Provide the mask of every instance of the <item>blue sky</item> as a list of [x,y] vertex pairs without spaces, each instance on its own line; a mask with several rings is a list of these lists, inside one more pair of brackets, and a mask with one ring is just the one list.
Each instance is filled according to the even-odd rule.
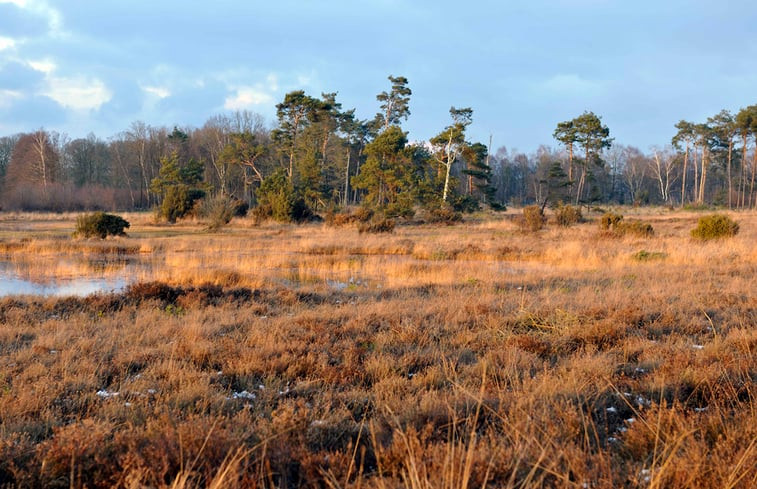
[[753,0],[630,0],[432,1],[386,0],[166,1],[0,0],[0,135],[46,127],[77,137],[91,132],[107,138],[138,120],[154,125],[200,126],[212,115],[242,108],[260,113],[272,124],[275,118],[275,106],[289,90],[302,89],[312,95],[336,91],[345,109],[355,107],[360,118],[371,118],[379,108],[374,95],[389,88],[388,74],[407,76],[412,91],[411,116],[405,125],[412,139],[428,139],[449,123],[449,106],[474,108],[474,121],[469,131],[470,139],[486,142],[492,133],[494,146],[533,151],[541,144],[556,145],[551,135],[556,123],[590,110],[601,116],[618,142],[646,148],[668,142],[678,119],[702,121],[724,108],[734,110],[757,102],[757,3]]

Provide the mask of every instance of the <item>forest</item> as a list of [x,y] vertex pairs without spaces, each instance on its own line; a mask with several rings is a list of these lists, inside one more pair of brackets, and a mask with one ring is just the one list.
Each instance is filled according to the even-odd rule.
[[42,128],[37,131],[0,137],[0,205],[4,210],[49,211],[117,210],[121,211],[155,209],[169,222],[199,211],[201,204],[212,201],[241,210],[252,209],[260,217],[292,222],[359,203],[388,217],[408,217],[416,208],[448,206],[463,212],[481,208],[504,209],[507,205],[618,204],[743,208],[756,207],[755,176],[757,169],[757,104],[732,112],[725,109],[704,121],[680,121],[672,127],[669,141],[661,134],[659,146],[646,150],[618,143],[599,115],[587,111],[571,120],[556,122],[552,140],[530,155],[501,147],[493,151],[490,141],[470,141],[466,132],[474,117],[472,109],[451,107],[450,118],[429,141],[411,141],[401,125],[410,115],[411,91],[407,78],[390,76],[388,90],[377,95],[378,114],[363,120],[337,102],[337,92],[314,97],[301,90],[288,93],[276,107],[277,117],[271,128],[261,115],[244,110],[210,117],[202,127],[157,127],[138,120],[106,140],[94,134],[76,139]]

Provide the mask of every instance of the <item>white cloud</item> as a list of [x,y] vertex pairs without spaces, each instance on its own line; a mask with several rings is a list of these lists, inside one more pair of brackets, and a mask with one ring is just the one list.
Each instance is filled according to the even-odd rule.
[[112,98],[112,93],[102,81],[97,79],[89,79],[81,77],[73,78],[62,78],[52,77],[48,79],[48,87],[43,93],[64,107],[76,110],[88,110],[97,109]]
[[52,7],[44,0],[0,0],[0,4],[5,3],[13,4],[19,8],[26,10],[35,14],[36,15],[46,18],[49,28],[52,34],[62,34],[63,20],[60,11]]
[[0,36],[0,51],[2,51],[8,49],[12,49],[16,44],[16,40],[12,39],[13,38],[4,37]]
[[57,67],[56,63],[47,57],[46,59],[38,60],[27,61],[27,63],[30,67],[36,71],[41,72],[49,76]]
[[274,100],[272,95],[257,87],[241,87],[236,89],[235,95],[227,97],[224,104],[224,108],[228,110],[242,110],[251,108],[260,105],[267,105],[273,103]]
[[142,90],[147,93],[158,98],[162,99],[167,97],[171,95],[171,92],[168,88],[156,86],[141,86]]

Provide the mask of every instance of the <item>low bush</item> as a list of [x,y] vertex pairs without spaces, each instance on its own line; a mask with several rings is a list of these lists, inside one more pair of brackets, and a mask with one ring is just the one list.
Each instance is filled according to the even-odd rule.
[[124,230],[130,226],[129,222],[119,216],[102,212],[96,212],[91,214],[85,214],[78,217],[74,236],[87,238],[96,237],[103,239],[109,236],[125,236],[126,234]]
[[522,229],[532,232],[536,232],[543,228],[546,223],[546,218],[542,208],[537,205],[532,205],[524,208],[521,222],[520,222]]
[[651,224],[638,220],[624,220],[623,215],[609,212],[600,217],[599,224],[600,229],[610,236],[618,237],[622,236],[631,235],[639,237],[650,237],[654,235],[654,230]]
[[374,211],[367,207],[360,207],[353,211],[339,212],[331,211],[326,213],[325,217],[325,221],[328,225],[336,227],[346,226],[347,225],[357,223],[365,223],[370,222],[374,215]]
[[452,225],[462,221],[463,217],[462,213],[455,210],[453,206],[446,204],[448,205],[430,205],[426,206],[419,211],[417,215],[417,222],[429,224],[441,224]]
[[622,215],[611,212],[606,212],[600,217],[599,221],[599,225],[600,229],[607,231],[613,231],[623,219]]
[[393,233],[396,224],[393,219],[383,218],[377,218],[367,222],[361,222],[358,226],[358,231],[361,233]]
[[641,250],[638,252],[633,254],[632,257],[634,260],[642,262],[648,261],[661,260],[665,259],[667,257],[667,253],[661,252],[652,252],[645,250]]
[[580,208],[569,205],[560,205],[555,210],[555,215],[556,223],[561,226],[567,227],[582,221],[583,217]]
[[629,220],[620,223],[618,227],[618,231],[620,235],[631,235],[639,237],[650,237],[654,235],[654,230],[652,225],[638,220]]
[[739,224],[726,215],[720,214],[710,214],[712,215],[703,216],[699,218],[697,227],[692,230],[691,234],[693,238],[702,241],[731,237],[737,234],[739,230]]
[[452,208],[445,206],[440,207],[429,210],[429,223],[441,223],[449,225],[462,221],[463,217],[461,212],[459,212]]
[[183,218],[191,214],[196,202],[205,197],[204,190],[195,188],[182,184],[167,186],[161,203],[157,210],[159,217],[163,218],[170,223],[174,223],[179,219]]
[[[239,211],[240,203],[246,207],[247,204],[227,196],[219,196],[203,199],[199,204],[198,214],[207,221],[208,229],[213,230],[217,230],[229,223],[232,218],[239,215]],[[244,211],[246,214],[246,209]]]

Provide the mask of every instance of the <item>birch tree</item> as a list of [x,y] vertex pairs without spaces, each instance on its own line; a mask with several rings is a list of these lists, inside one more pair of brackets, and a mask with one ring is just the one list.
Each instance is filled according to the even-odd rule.
[[452,118],[452,124],[448,126],[439,134],[429,140],[434,150],[433,155],[437,162],[442,166],[445,174],[442,201],[446,203],[449,192],[449,186],[452,167],[465,148],[465,130],[472,121],[472,108],[466,108],[458,109],[453,106],[449,111]]

